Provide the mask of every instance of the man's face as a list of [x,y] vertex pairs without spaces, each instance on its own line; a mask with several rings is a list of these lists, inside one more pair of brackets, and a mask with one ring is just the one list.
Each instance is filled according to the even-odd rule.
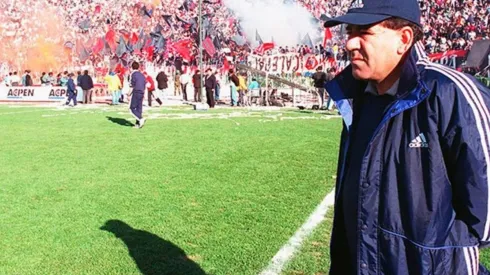
[[355,78],[361,80],[368,80],[381,81],[390,73],[397,64],[400,58],[397,52],[397,47],[399,47],[400,35],[398,31],[389,29],[382,26],[378,24],[366,26],[348,25],[347,30],[348,39],[346,44],[346,48],[351,57],[352,73]]

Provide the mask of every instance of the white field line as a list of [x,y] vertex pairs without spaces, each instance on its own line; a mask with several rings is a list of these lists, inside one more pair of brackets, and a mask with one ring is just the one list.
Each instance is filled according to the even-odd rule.
[[334,204],[335,193],[335,189],[330,192],[316,208],[306,221],[277,253],[272,259],[269,264],[259,275],[279,275],[288,262],[292,259],[294,255],[301,247],[305,239],[309,237],[317,226],[325,219],[325,216],[330,206]]
[[45,109],[43,110],[32,110],[26,111],[10,112],[0,113],[0,117],[2,115],[13,115],[25,113],[31,113],[35,112],[46,111]]

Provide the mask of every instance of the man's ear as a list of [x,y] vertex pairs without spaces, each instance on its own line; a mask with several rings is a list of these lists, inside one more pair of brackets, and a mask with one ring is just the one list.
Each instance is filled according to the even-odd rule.
[[411,27],[405,26],[398,30],[399,34],[400,34],[400,38],[398,47],[397,52],[401,55],[405,54],[410,48],[413,44],[414,40],[414,32]]

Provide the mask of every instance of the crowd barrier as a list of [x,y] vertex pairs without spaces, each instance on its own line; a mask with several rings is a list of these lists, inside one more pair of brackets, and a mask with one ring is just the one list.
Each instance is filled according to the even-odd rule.
[[[52,86],[38,86],[26,87],[20,86],[12,87],[2,86],[0,89],[0,101],[15,102],[59,102],[67,100],[67,91],[66,87]],[[94,84],[93,95],[94,99],[104,99],[109,96],[106,85],[100,84]],[[78,94],[78,101],[82,100],[83,96],[82,94]]]

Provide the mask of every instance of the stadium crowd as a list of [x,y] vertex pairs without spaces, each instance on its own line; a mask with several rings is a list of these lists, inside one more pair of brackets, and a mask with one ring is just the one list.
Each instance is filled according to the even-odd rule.
[[[161,64],[172,65],[183,63],[196,66],[198,33],[197,12],[197,0],[130,0],[126,1],[108,0],[18,0],[0,2],[0,41],[4,47],[19,49],[23,45],[33,45],[42,38],[72,52],[72,59],[75,63],[96,64],[109,56],[112,66],[118,62],[127,65],[127,60],[138,58]],[[441,52],[453,49],[463,49],[468,50],[475,39],[490,39],[490,0],[439,0],[433,1],[419,0],[422,11],[426,48],[428,53]],[[204,37],[210,38],[206,47],[205,62],[219,66],[227,66],[227,62],[242,62],[252,52],[240,27],[238,19],[220,0],[205,0],[203,6],[203,21]],[[342,49],[343,37],[338,28],[332,30],[333,35],[324,48],[322,42],[315,45],[294,45],[278,47],[267,53],[298,52],[302,54],[313,53],[333,56],[337,60],[347,60],[347,53]],[[307,9],[318,19],[336,16],[345,12],[352,0],[296,0]],[[0,61],[8,60],[6,55],[14,55],[14,52],[4,51],[0,57]],[[121,38],[124,39],[125,47],[120,47]],[[46,12],[50,12],[50,18],[45,18]]]
[[[423,0],[418,0],[422,13],[422,22],[424,26],[426,49],[428,53],[442,52],[450,50],[470,49],[474,40],[485,39],[490,39],[490,0],[437,0],[433,1]],[[304,6],[310,10],[319,19],[323,13],[328,17],[335,17],[341,14],[345,13],[352,1],[338,0],[300,0]]]

